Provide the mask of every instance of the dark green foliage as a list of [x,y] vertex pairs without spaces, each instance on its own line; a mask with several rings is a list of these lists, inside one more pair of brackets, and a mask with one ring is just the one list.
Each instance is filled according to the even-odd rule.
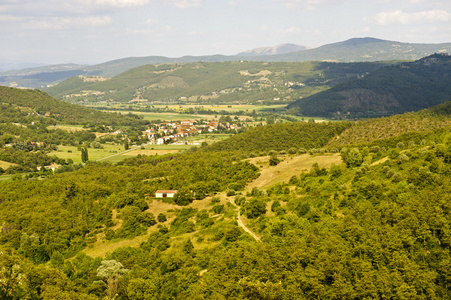
[[310,123],[298,122],[296,123],[281,123],[272,125],[253,128],[230,138],[213,144],[205,148],[206,151],[236,151],[238,150],[247,152],[258,151],[267,151],[274,150],[276,151],[287,150],[291,148],[320,148],[324,146],[334,137],[339,134],[347,128],[351,126],[351,123],[342,122],[328,123]]
[[161,213],[159,214],[158,214],[157,218],[158,222],[166,222],[167,220],[167,218],[165,214]]
[[81,150],[81,159],[83,163],[86,163],[87,162],[89,158],[88,157],[88,151],[86,147],[82,147]]
[[[347,112],[350,112],[352,117],[370,117],[397,114],[412,111],[417,111],[450,100],[451,87],[450,83],[451,65],[451,56],[444,54],[435,54],[413,62],[403,63],[396,65],[383,67],[360,79],[337,85],[330,89],[291,104],[286,108],[299,107],[304,114],[309,116],[346,117]],[[350,107],[348,103],[354,103]]]
[[181,205],[183,206],[187,205],[193,201],[193,197],[191,192],[188,188],[184,187],[183,187],[178,190],[174,197],[174,201],[177,205]]
[[253,198],[249,200],[243,206],[246,217],[252,219],[257,218],[266,212],[266,200],[257,198]]
[[269,165],[271,166],[275,166],[279,164],[280,163],[280,159],[276,158],[278,157],[274,155],[275,156],[271,156],[269,160]]

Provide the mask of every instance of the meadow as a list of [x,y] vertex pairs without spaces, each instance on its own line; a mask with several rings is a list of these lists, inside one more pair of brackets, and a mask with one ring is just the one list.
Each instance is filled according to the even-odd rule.
[[[159,155],[171,153],[175,153],[189,149],[193,145],[145,145],[143,150],[141,146],[134,146],[125,152],[123,145],[115,144],[103,144],[103,149],[88,148],[88,157],[90,161],[104,161],[112,163],[118,162],[130,157],[140,155]],[[66,159],[72,159],[74,163],[81,163],[81,152],[74,146],[63,146],[59,145],[57,151],[50,152],[50,155],[55,155],[60,158]]]

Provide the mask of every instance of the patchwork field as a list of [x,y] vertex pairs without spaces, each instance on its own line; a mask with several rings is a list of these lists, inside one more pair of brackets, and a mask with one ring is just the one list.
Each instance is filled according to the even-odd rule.
[[[88,157],[90,161],[105,161],[114,163],[133,156],[137,156],[138,154],[145,155],[160,155],[170,153],[175,153],[189,149],[193,145],[147,145],[142,149],[136,146],[125,152],[123,145],[103,144],[103,149],[88,148]],[[76,163],[81,163],[81,152],[77,150],[77,147],[73,146],[59,146],[57,151],[51,152],[50,155],[55,155],[60,158],[66,159],[72,159]]]

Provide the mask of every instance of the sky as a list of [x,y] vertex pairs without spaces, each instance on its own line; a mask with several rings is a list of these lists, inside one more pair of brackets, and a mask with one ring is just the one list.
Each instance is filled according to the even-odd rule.
[[231,55],[254,48],[290,43],[307,46],[312,48],[357,37],[371,37],[394,41],[414,43],[451,43],[451,0],[445,0],[0,0],[0,64],[26,62],[44,65],[66,63],[95,64],[126,57],[153,56],[179,57],[187,55],[197,56],[218,54]]

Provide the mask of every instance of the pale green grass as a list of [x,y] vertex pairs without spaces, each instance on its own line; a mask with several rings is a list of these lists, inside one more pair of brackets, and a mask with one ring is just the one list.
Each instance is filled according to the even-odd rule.
[[321,156],[312,156],[308,154],[301,155],[291,156],[287,155],[281,158],[282,160],[277,166],[269,166],[269,156],[263,157],[257,157],[247,160],[260,168],[260,176],[246,187],[246,191],[250,191],[254,187],[267,188],[277,183],[282,182],[287,183],[292,176],[299,176],[302,170],[308,170],[317,162],[320,168],[329,168],[332,163],[338,165],[342,162],[340,154],[333,154]]
[[[144,112],[142,112],[130,111],[132,113],[136,115],[143,116],[144,120],[153,121],[155,120],[170,121],[189,120],[194,121],[200,119],[214,119],[214,116],[210,115],[199,115],[189,114],[167,113]],[[118,113],[120,113],[124,115],[126,115],[130,112],[128,111],[122,111]],[[110,111],[113,112],[117,112],[115,111]]]
[[11,166],[13,165],[17,165],[16,164],[4,161],[0,161],[0,168],[1,168],[5,170]]
[[46,128],[50,130],[55,129],[60,129],[64,130],[68,132],[82,131],[87,130],[87,128],[83,128],[83,125],[57,125],[55,126],[49,126]]
[[[161,155],[171,153],[175,153],[186,150],[192,147],[192,145],[146,145],[142,150],[140,146],[132,146],[130,150],[125,151],[123,146],[121,145],[103,144],[103,149],[88,148],[88,157],[89,161],[104,161],[114,163],[118,162],[130,157],[140,155]],[[55,155],[60,158],[66,159],[72,159],[76,163],[81,163],[81,152],[77,150],[77,147],[73,146],[58,146],[58,151],[51,152],[50,155]]]

